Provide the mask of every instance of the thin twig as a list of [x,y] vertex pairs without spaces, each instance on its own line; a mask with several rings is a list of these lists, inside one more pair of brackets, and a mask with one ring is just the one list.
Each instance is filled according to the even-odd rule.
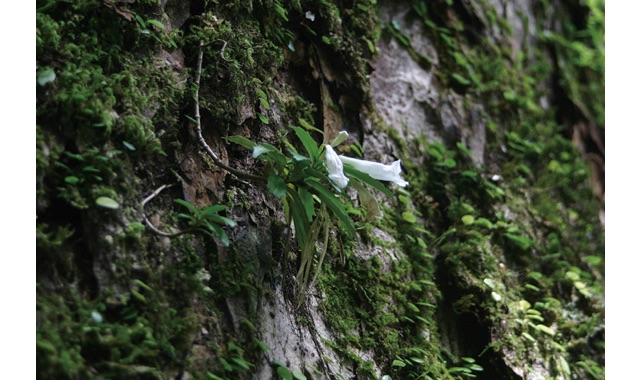
[[174,185],[165,185],[167,184],[161,186],[150,195],[142,201],[142,209],[144,221],[151,231],[161,236],[170,238],[179,236],[186,233],[190,231],[190,229],[183,230],[176,232],[170,233],[162,231],[158,229],[151,223],[147,217],[145,210],[145,205],[154,198],[161,192],[165,189]]
[[223,45],[220,52],[220,56],[224,61],[231,62],[230,60],[225,58],[224,56],[224,52],[228,43],[226,40],[221,39],[217,39],[207,43],[201,42],[201,47],[213,45],[215,43],[219,42],[223,42]]
[[195,82],[196,86],[195,93],[195,110],[196,130],[200,144],[201,144],[207,153],[212,159],[216,165],[237,176],[240,177],[263,182],[266,180],[264,177],[255,175],[238,170],[227,165],[214,153],[205,140],[202,133],[201,119],[199,101],[199,93],[203,56],[203,43],[201,40],[198,55],[197,68]]
[[224,52],[227,45],[227,41],[225,40],[217,40],[219,41],[223,41],[223,45],[220,52],[220,57],[225,61],[230,62],[230,60],[226,59],[224,56]]

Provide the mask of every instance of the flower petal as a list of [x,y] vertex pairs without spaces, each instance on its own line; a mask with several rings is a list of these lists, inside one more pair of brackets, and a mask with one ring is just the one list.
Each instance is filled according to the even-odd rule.
[[340,188],[345,188],[350,180],[343,174],[343,164],[339,157],[330,145],[325,145],[326,152],[325,155],[325,162],[327,166],[329,173],[328,177],[334,184]]
[[357,159],[344,156],[339,156],[340,160],[345,164],[353,166],[356,169],[365,173],[366,173],[375,179],[385,181],[390,181],[395,183],[402,187],[406,187],[409,183],[401,177],[401,161],[398,160],[389,165],[379,163],[370,161]]

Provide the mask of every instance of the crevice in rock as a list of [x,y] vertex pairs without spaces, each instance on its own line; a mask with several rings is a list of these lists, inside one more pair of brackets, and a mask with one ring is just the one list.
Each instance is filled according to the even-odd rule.
[[[483,371],[474,372],[477,379],[496,380],[494,379],[517,380],[522,379],[507,366],[502,357],[489,346],[492,342],[491,335],[491,326],[484,316],[485,311],[478,304],[472,304],[462,310],[460,301],[467,297],[473,302],[484,295],[480,294],[472,294],[455,285],[460,281],[453,279],[449,271],[453,269],[446,265],[442,259],[437,260],[436,278],[442,297],[438,306],[437,317],[438,328],[440,336],[440,346],[445,355],[449,353],[457,358],[467,357],[475,359],[477,364],[483,367]],[[463,364],[449,362],[449,367],[458,366]],[[450,361],[454,358],[446,358]]]

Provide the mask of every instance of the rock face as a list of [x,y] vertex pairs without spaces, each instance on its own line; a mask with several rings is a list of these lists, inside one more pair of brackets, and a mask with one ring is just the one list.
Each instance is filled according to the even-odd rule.
[[[460,1],[277,1],[221,2],[172,0],[106,2],[83,0],[72,4],[53,2],[37,9],[37,371],[42,378],[379,379],[454,379],[472,376],[488,379],[598,379],[604,377],[604,229],[600,222],[604,153],[603,132],[604,2]],[[304,180],[290,174],[307,161],[289,151],[313,153],[313,146],[329,142],[343,129],[351,134],[337,152],[387,164],[401,159],[407,188],[389,184],[366,192],[353,186],[341,192],[322,179],[330,200],[321,190],[302,203]],[[264,158],[271,149],[282,150],[287,170]],[[313,236],[313,220],[321,220],[329,227]],[[306,234],[316,237],[307,251],[299,239]],[[306,231],[295,210],[310,219]],[[206,153],[197,126],[213,153]],[[252,152],[254,143],[269,143]]]

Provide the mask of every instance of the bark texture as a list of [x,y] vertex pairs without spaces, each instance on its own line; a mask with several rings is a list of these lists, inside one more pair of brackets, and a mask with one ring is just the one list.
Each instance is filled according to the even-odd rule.
[[[37,0],[37,42],[37,373],[41,378],[278,379],[604,379],[604,1],[459,0],[415,1],[352,0],[245,1],[151,0]],[[305,128],[318,143],[331,141],[342,129],[350,134],[339,153],[385,163],[401,159],[408,188],[391,185],[392,197],[376,191],[383,217],[370,219],[364,207],[371,202],[347,190],[353,201],[347,210],[358,232],[351,240],[336,221],[312,266],[316,278],[303,293],[298,273],[303,261],[288,212],[273,185],[242,173],[265,178],[272,170],[238,142],[268,143],[288,154],[288,146],[299,147],[291,125]],[[206,219],[202,211],[215,204],[221,219]],[[196,127],[198,123],[213,154],[206,153]]]

